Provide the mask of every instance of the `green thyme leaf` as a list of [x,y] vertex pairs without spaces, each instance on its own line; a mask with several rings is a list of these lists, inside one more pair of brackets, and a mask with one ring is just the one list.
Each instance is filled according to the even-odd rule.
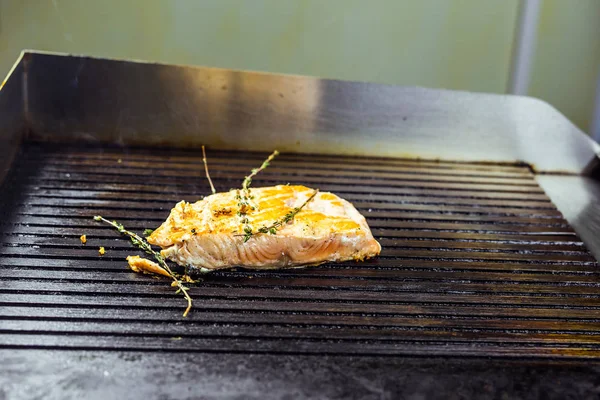
[[153,229],[146,229],[143,231],[143,235],[146,237],[150,236],[154,231]]

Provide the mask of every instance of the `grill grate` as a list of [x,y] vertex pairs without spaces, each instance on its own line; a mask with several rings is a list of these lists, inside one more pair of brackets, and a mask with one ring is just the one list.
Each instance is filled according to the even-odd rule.
[[[194,201],[208,192],[200,155],[194,151],[32,146],[25,147],[5,189],[4,214],[0,228],[0,348],[165,351],[285,354],[470,356],[575,358],[600,356],[600,272],[596,261],[539,186],[526,166],[284,154],[254,180],[256,186],[292,182],[331,191],[353,202],[364,215],[384,250],[379,258],[361,263],[328,264],[317,268],[273,272],[231,271],[214,273],[190,291],[196,305],[188,318],[182,319],[183,301],[165,281],[132,273],[125,266],[124,257],[138,252],[112,229],[91,220],[96,213],[121,222],[136,231],[159,226],[177,200]],[[239,186],[244,175],[264,159],[264,154],[213,151],[208,155],[211,175],[218,191]],[[85,246],[78,241],[81,234],[89,236]],[[106,256],[98,256],[98,246],[106,247]]]

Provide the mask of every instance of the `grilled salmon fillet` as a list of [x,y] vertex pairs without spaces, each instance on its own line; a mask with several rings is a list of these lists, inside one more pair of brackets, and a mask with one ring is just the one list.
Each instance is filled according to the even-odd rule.
[[374,238],[364,218],[351,203],[331,193],[319,192],[288,222],[273,233],[257,233],[258,229],[270,226],[307,201],[316,192],[304,186],[280,185],[274,187],[252,188],[251,192],[256,209],[248,212],[246,216],[255,233],[245,242],[244,225],[238,213],[239,209],[236,190],[211,195],[193,204],[181,200],[172,210],[166,221],[147,238],[148,242],[161,247],[163,256],[183,266],[213,270],[238,266],[254,269],[269,269],[315,265],[329,261],[363,260],[378,255],[382,248]]

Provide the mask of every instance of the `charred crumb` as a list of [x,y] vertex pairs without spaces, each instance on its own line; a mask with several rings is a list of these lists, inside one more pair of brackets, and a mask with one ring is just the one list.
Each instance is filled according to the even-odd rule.
[[225,208],[214,210],[212,210],[213,216],[218,217],[227,215],[231,215],[233,211],[229,208],[223,207]]

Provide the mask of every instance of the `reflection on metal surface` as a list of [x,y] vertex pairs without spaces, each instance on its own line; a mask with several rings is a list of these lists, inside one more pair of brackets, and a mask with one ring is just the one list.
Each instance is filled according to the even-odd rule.
[[[182,78],[187,84],[186,92],[178,104],[169,104],[166,117],[177,116],[181,118],[175,125],[185,124],[184,129],[178,130],[178,140],[197,147],[200,135],[205,142],[219,147],[264,150],[266,142],[272,147],[285,147],[287,134],[303,132],[309,134],[313,132],[313,123],[319,103],[319,80],[304,81],[283,76],[248,73],[217,69],[205,69],[202,74],[198,74],[196,69],[181,69]],[[166,82],[170,82],[169,71],[163,70],[161,74]],[[159,133],[158,142],[165,141],[164,134]]]
[[472,93],[320,79],[296,76],[100,59],[44,53],[30,53],[32,59],[29,84],[33,134],[35,139],[61,141],[83,140],[128,144],[194,146],[205,144],[221,148],[271,151],[276,146],[282,151],[461,160],[523,161],[533,165],[537,170],[579,173],[595,155],[599,147],[562,115],[546,103],[532,98]]
[[536,179],[554,203],[577,232],[589,249],[594,255],[596,259],[600,259],[600,183],[590,178],[575,176],[560,176],[538,175]]

